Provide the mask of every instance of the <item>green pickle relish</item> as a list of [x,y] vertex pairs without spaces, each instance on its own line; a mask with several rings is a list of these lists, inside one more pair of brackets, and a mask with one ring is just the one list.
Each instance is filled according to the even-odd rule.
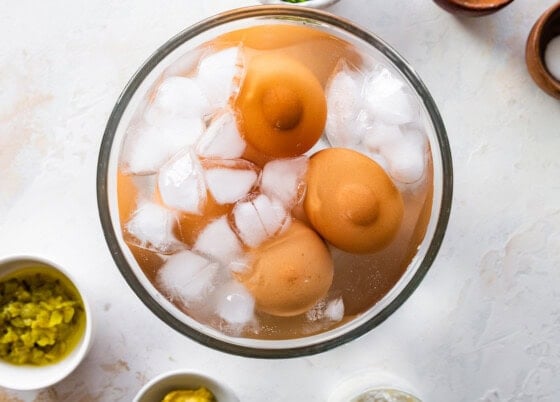
[[49,268],[34,267],[20,270],[0,279],[0,359],[12,364],[41,366],[58,362],[72,351],[79,341],[84,331],[86,318],[83,303],[79,294],[70,281],[62,274]]

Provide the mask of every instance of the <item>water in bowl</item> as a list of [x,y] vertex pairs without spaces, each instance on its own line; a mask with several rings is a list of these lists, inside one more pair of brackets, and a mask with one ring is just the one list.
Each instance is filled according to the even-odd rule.
[[[120,153],[117,183],[119,215],[123,237],[142,270],[158,291],[189,317],[229,335],[265,339],[291,339],[319,333],[344,324],[371,308],[391,290],[411,263],[425,235],[432,207],[433,168],[423,108],[407,82],[390,66],[364,53],[359,49],[316,28],[277,23],[242,29],[221,35],[180,58],[160,75],[130,124]],[[306,203],[310,192],[307,186],[314,154],[328,148],[352,149],[374,161],[389,179],[404,207],[396,228],[383,243],[355,251],[352,240],[341,250],[310,220]],[[344,180],[351,180],[359,173],[342,166]],[[377,212],[372,212],[365,222],[375,221]],[[339,196],[328,193],[324,200]],[[341,197],[348,198],[349,191],[344,190]]]

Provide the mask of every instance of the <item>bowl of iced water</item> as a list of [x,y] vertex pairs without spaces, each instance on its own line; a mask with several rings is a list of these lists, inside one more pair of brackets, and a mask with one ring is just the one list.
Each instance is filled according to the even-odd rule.
[[382,323],[418,286],[436,257],[449,217],[452,188],[451,157],[445,129],[433,99],[413,69],[384,40],[336,16],[305,8],[260,6],[229,11],[192,26],[166,42],[137,71],[118,100],[108,122],[101,146],[98,168],[98,204],[105,238],[119,270],[140,299],[162,320],[181,333],[209,347],[246,357],[291,357],[320,352],[352,340]]

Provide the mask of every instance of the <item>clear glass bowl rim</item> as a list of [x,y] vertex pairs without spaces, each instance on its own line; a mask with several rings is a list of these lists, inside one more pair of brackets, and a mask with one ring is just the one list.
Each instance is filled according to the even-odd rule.
[[[416,72],[397,52],[380,38],[349,21],[324,11],[294,6],[283,6],[264,5],[234,9],[203,20],[187,28],[170,39],[153,53],[137,71],[127,84],[117,101],[108,120],[101,143],[97,169],[97,198],[99,214],[105,238],[115,263],[128,284],[145,305],[158,317],[175,330],[208,347],[235,355],[258,358],[289,358],[310,355],[326,351],[360,337],[384,321],[403,304],[418,286],[428,271],[436,257],[444,237],[451,210],[453,179],[451,152],[444,124],[435,102]],[[434,233],[425,256],[411,279],[393,301],[377,314],[361,325],[338,337],[300,347],[285,349],[268,349],[236,345],[217,339],[193,329],[175,317],[154,300],[144,288],[133,272],[120,248],[110,215],[108,185],[109,163],[114,137],[124,112],[133,95],[152,69],[169,54],[183,43],[210,29],[238,20],[261,17],[280,18],[287,17],[305,19],[329,25],[340,29],[373,46],[392,62],[409,81],[426,107],[434,129],[441,155],[442,179],[442,191],[441,206]]]

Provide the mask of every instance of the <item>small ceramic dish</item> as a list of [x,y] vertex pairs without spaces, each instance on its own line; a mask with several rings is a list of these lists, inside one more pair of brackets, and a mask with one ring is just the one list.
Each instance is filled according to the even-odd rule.
[[434,2],[444,9],[452,13],[469,16],[481,16],[490,14],[496,12],[509,4],[514,0],[434,0]]
[[227,386],[215,380],[204,374],[190,371],[178,370],[164,373],[154,378],[144,385],[135,397],[133,402],[161,402],[165,395],[173,391],[180,390],[196,389],[203,387],[212,392],[218,402],[239,402],[239,400],[233,391]]
[[528,70],[534,81],[540,88],[553,97],[560,99],[560,80],[554,77],[547,68],[545,62],[545,54],[547,46],[555,37],[560,36],[560,2],[558,2],[549,8],[538,18],[529,34],[526,45],[526,62]]
[[367,401],[388,402],[392,401],[407,402],[421,402],[421,398],[417,397],[418,393],[407,381],[390,373],[378,370],[366,370],[354,374],[343,380],[336,386],[334,391],[329,397],[328,402],[350,402]]
[[309,0],[297,3],[292,3],[288,1],[278,0],[259,0],[262,4],[277,5],[289,5],[305,7],[316,8],[325,8],[338,2],[340,0]]
[[[22,256],[0,259],[0,282],[30,274],[41,273],[62,283],[64,288],[81,299],[84,314],[81,321],[77,325],[83,326],[81,332],[73,342],[72,350],[56,362],[43,365],[16,365],[0,358],[0,386],[16,390],[34,390],[48,387],[60,381],[72,373],[85,357],[91,345],[93,328],[91,319],[92,315],[89,305],[82,291],[77,287],[76,283],[64,269],[49,261],[34,257]],[[0,330],[0,337],[4,334]]]

